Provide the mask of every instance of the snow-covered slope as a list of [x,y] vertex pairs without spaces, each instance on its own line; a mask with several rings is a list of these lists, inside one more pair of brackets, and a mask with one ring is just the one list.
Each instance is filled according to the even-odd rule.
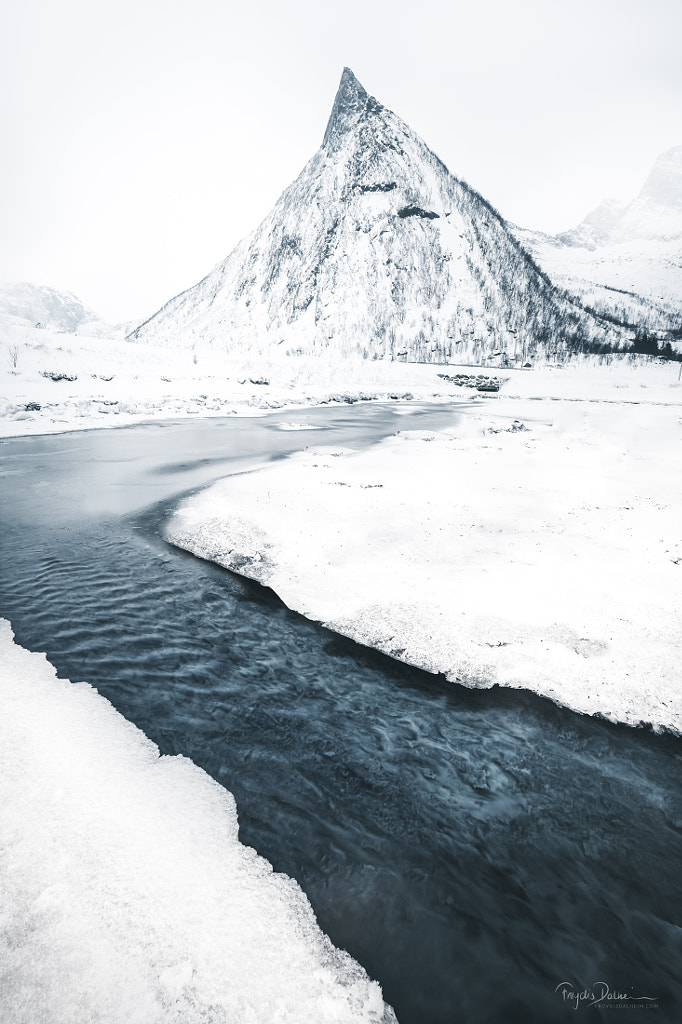
[[679,326],[682,312],[682,146],[678,146],[659,156],[638,195],[628,204],[607,200],[591,211],[577,227],[553,237],[534,231],[514,229],[518,238],[555,282],[597,309],[636,323],[664,329]]
[[36,326],[59,332],[78,333],[84,332],[89,336],[111,335],[113,328],[71,293],[59,291],[49,287],[25,282],[0,284],[0,319],[6,324],[21,324],[25,322],[26,326]]
[[244,241],[200,283],[172,300],[130,336],[145,342],[189,347],[209,344],[226,352],[279,350],[292,353],[353,352],[372,357],[432,361],[453,360],[480,361],[496,349],[507,353],[511,361],[520,361],[538,352],[553,356],[585,340],[623,340],[623,335],[565,299],[529,259],[501,218],[478,194],[456,178],[405,123],[374,99],[345,68],[322,145],[259,228]]

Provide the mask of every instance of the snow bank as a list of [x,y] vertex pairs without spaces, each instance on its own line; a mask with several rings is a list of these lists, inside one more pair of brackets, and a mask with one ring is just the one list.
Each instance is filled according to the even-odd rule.
[[167,533],[174,544],[268,584],[293,608],[331,628],[407,662],[471,686],[503,685],[528,688],[576,710],[631,724],[650,723],[657,729],[682,730],[682,574],[680,458],[682,431],[679,405],[656,404],[664,398],[657,389],[604,389],[604,377],[578,392],[567,389],[562,400],[548,401],[533,393],[540,378],[518,378],[528,395],[506,399],[497,396],[472,406],[459,427],[446,434],[403,433],[361,454],[317,447],[253,474],[223,480],[180,505]]
[[160,757],[157,747],[88,685],[59,680],[44,655],[29,653],[13,643],[10,624],[0,619],[0,819],[3,823],[0,850],[0,1003],[11,1024],[72,1024],[83,1021],[129,1024],[216,1022],[245,1023],[395,1021],[378,988],[347,954],[336,949],[318,927],[308,901],[296,883],[238,841],[234,798],[185,757]]
[[[32,328],[22,329],[0,324],[0,437],[55,433],[185,417],[256,416],[278,409],[299,409],[321,404],[377,399],[445,402],[479,397],[476,390],[453,386],[437,374],[453,375],[459,369],[509,378],[502,392],[522,396],[585,399],[593,394],[596,359],[576,359],[562,367],[544,366],[528,371],[501,368],[502,357],[488,359],[487,367],[448,366],[367,360],[330,351],[322,357],[276,354],[228,359],[219,349],[167,349],[113,339],[90,338]],[[659,363],[654,360],[605,357],[598,376],[620,391],[614,393],[618,400],[640,401],[645,384],[648,400],[671,401],[671,385],[678,382],[679,363]],[[302,421],[291,419],[297,430]]]
[[[298,408],[327,403],[404,397],[415,385],[417,398],[447,400],[450,389],[437,376],[436,367],[410,367],[405,364],[371,364],[360,358],[332,359],[288,357],[230,359],[228,363],[223,352],[161,349],[123,341],[95,339],[36,329],[15,329],[0,324],[0,436],[19,436],[128,425],[145,421],[188,417],[261,416],[275,409]],[[281,429],[303,429],[297,418]]]

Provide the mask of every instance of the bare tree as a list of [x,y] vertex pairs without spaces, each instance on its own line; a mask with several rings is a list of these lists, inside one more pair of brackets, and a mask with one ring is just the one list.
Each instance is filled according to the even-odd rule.
[[18,362],[19,354],[19,347],[16,343],[12,345],[10,345],[8,351],[10,363],[13,371],[16,371]]

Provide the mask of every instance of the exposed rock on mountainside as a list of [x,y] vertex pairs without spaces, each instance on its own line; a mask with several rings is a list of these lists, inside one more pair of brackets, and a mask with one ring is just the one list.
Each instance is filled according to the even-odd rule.
[[129,337],[145,342],[185,347],[210,345],[228,352],[270,350],[292,353],[360,354],[372,358],[480,362],[496,351],[503,361],[520,362],[533,355],[553,356],[589,344],[627,344],[627,334],[588,313],[557,291],[519,244],[497,212],[464,182],[457,180],[408,126],[366,92],[347,67],[341,79],[322,145],[261,225],[200,283],[170,301]]

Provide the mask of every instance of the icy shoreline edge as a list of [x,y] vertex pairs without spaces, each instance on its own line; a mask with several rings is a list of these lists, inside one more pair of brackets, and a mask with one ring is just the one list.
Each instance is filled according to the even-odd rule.
[[208,1017],[259,1022],[396,1022],[394,1013],[382,1000],[380,988],[346,952],[336,949],[319,927],[307,898],[294,879],[274,872],[268,862],[239,841],[234,797],[187,758],[162,756],[152,742],[89,685],[61,679],[43,654],[30,653],[15,643],[9,622],[0,618],[0,805],[3,827],[0,873],[3,891],[3,1002],[16,1024],[49,1020],[54,1024],[68,1024],[85,1018],[115,1024],[133,1021],[200,1023]]
[[[614,714],[602,711],[587,711],[562,700],[550,692],[544,693],[522,684],[512,686],[497,682],[487,683],[483,680],[466,679],[454,679],[455,685],[461,685],[468,689],[513,689],[547,699],[557,706],[575,713],[605,720],[617,725],[625,725],[629,728],[642,729],[660,735],[682,737],[682,728],[660,723],[655,725],[649,720],[625,720]],[[356,630],[344,629],[335,624],[318,620],[310,616],[304,616],[311,621],[337,635],[353,642],[366,649],[374,651],[410,667],[453,682],[442,670],[434,669],[428,659],[421,660],[410,660],[399,656],[388,647],[379,646],[379,642],[369,642],[360,628]],[[257,575],[251,574],[242,567],[228,566],[223,565],[229,571],[266,589],[271,590],[282,600],[281,595],[269,584],[262,582]],[[167,538],[171,545],[214,564],[223,564],[213,559],[209,559],[187,546],[178,543]],[[298,614],[304,614],[288,604],[290,610]]]
[[439,435],[404,431],[366,451],[313,448],[242,478],[227,478],[182,502],[165,528],[167,541],[272,588],[288,607],[334,631],[406,663],[471,687],[498,685],[529,690],[577,712],[659,732],[682,734],[682,689],[680,685],[682,556],[676,524],[682,519],[682,497],[670,471],[682,437],[679,409],[621,405],[616,416],[606,405],[554,408],[547,421],[548,403],[500,399],[480,416],[466,414],[460,428]]

